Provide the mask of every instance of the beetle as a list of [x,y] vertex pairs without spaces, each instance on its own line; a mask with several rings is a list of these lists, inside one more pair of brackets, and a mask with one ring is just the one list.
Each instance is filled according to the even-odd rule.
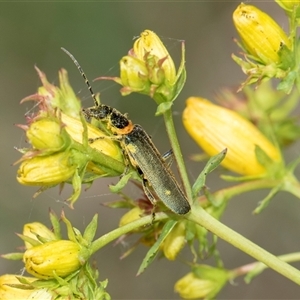
[[145,194],[155,207],[157,199],[153,194],[154,193],[170,210],[179,215],[187,214],[191,208],[186,196],[180,187],[171,171],[152,141],[150,137],[140,125],[134,124],[127,117],[116,109],[98,102],[90,84],[83,70],[73,55],[65,49],[61,48],[72,60],[85,80],[89,90],[91,92],[95,105],[94,107],[82,109],[84,114],[88,118],[94,118],[101,121],[106,122],[108,129],[115,135],[115,139],[119,141],[122,148],[131,164],[137,171],[141,177]]

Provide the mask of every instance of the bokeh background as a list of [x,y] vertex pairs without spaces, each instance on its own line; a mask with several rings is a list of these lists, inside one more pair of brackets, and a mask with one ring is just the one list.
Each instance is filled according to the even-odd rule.
[[[107,185],[118,180],[111,178],[96,181],[90,190],[83,193],[72,211],[63,203],[72,190],[68,187],[60,196],[57,188],[46,191],[37,198],[31,199],[36,189],[19,185],[15,179],[18,166],[11,166],[21,155],[13,148],[26,146],[24,133],[13,125],[17,123],[25,123],[24,115],[33,108],[33,103],[19,104],[21,99],[35,92],[40,84],[34,65],[46,73],[50,82],[58,84],[58,69],[67,68],[72,85],[86,107],[92,105],[92,100],[83,80],[70,59],[59,48],[63,46],[74,54],[91,80],[97,77],[118,75],[118,61],[131,48],[134,38],[145,29],[151,29],[159,35],[174,57],[178,65],[180,57],[180,39],[186,40],[186,64],[188,76],[186,85],[174,108],[175,120],[191,180],[195,179],[203,165],[189,160],[188,156],[201,151],[184,131],[181,121],[181,115],[187,96],[201,96],[213,100],[216,91],[225,86],[236,86],[245,78],[240,69],[231,59],[231,53],[239,51],[232,39],[238,36],[234,29],[231,15],[240,1],[92,1],[14,2],[0,3],[0,77],[1,121],[0,228],[0,253],[14,252],[22,243],[14,233],[21,232],[24,223],[38,221],[49,225],[48,211],[50,207],[59,214],[62,209],[77,228],[83,230],[96,211],[100,216],[98,235],[104,234],[116,227],[123,212],[104,208],[101,203],[116,199],[116,195],[110,195]],[[171,263],[163,259],[157,260],[139,277],[134,276],[147,250],[142,245],[129,257],[124,260],[118,259],[128,246],[109,244],[95,256],[102,280],[109,278],[108,290],[113,299],[179,299],[173,290],[174,282],[188,272],[189,268],[184,262],[189,255],[183,254],[181,262]],[[251,215],[258,201],[266,194],[262,191],[235,198],[230,203],[222,219],[224,223],[276,255],[299,251],[299,200],[282,193],[278,194],[265,211],[257,216]],[[93,82],[94,91],[101,92],[102,102],[128,113],[133,121],[143,125],[162,153],[170,149],[161,118],[154,118],[155,104],[145,96],[134,95],[122,98],[118,92],[119,88],[114,82]],[[242,278],[225,287],[218,299],[299,299],[299,287],[272,271],[267,270],[249,285],[245,284]],[[233,268],[252,262],[251,258],[220,239],[219,248],[226,267]],[[283,12],[273,1],[255,1],[255,5],[268,12],[287,30],[287,22]],[[21,274],[22,264],[1,259],[0,264],[1,273]],[[209,188],[213,191],[225,185],[219,178],[220,171],[216,170],[208,179]],[[287,149],[289,160],[299,154],[299,144]],[[130,184],[125,191],[135,198],[140,193]]]

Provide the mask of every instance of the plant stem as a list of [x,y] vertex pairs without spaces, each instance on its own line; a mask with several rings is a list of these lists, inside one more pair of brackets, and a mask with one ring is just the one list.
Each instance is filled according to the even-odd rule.
[[[255,276],[259,274],[264,270],[268,268],[268,266],[261,262],[252,262],[254,263],[247,264],[231,270],[231,272],[233,276],[232,278],[236,278],[236,277],[245,275],[246,274],[250,275],[249,273],[254,273],[256,274],[250,276],[251,279]],[[300,252],[295,252],[297,253],[290,253],[278,256],[276,257],[279,259],[285,262],[296,262],[300,261]],[[248,284],[250,280],[247,280]]]
[[192,210],[191,213],[186,216],[187,219],[197,224],[202,226],[211,232],[234,246],[244,252],[276,271],[282,275],[288,278],[292,281],[300,285],[300,271],[288,264],[284,262],[275,256],[252,242],[241,235],[220,222],[207,213],[205,210],[200,207],[200,208],[196,210]]
[[[137,220],[129,223],[123,226],[113,230],[106,234],[105,234],[93,242],[91,248],[91,254],[93,254],[103,247],[121,236],[130,232],[137,228],[145,226],[152,226],[153,217],[152,215],[148,215]],[[155,220],[158,221],[163,220],[168,218],[170,217],[166,214],[161,212],[155,214]]]
[[175,129],[173,119],[172,112],[171,108],[164,113],[164,119],[168,135],[174,155],[178,168],[185,191],[187,196],[190,201],[192,201],[192,191],[190,183],[187,174],[186,168],[183,159],[182,154],[178,140]]
[[[213,193],[213,196],[215,204],[217,205],[229,200],[235,196],[251,191],[263,189],[267,189],[272,188],[278,185],[282,181],[278,180],[264,179],[258,179],[260,180],[256,180],[244,182],[237,185],[225,188],[217,191]],[[202,206],[205,206],[205,201],[208,201],[205,195],[203,195],[198,198],[201,203]]]

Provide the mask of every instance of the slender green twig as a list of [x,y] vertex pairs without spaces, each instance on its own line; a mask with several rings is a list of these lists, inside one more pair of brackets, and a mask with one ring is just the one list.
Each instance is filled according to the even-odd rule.
[[191,202],[192,200],[192,191],[190,183],[187,174],[186,168],[183,159],[182,154],[174,126],[173,118],[171,108],[164,113],[164,119],[168,135],[174,155],[178,168],[181,179],[188,198]]
[[187,219],[197,224],[202,226],[211,232],[234,246],[244,252],[251,256],[257,260],[265,264],[282,275],[288,278],[292,281],[300,285],[300,271],[293,267],[257,245],[252,242],[238,233],[228,227],[217,220],[200,207],[197,211],[193,209],[190,214],[187,215]]
[[[129,223],[123,226],[113,230],[106,234],[105,234],[93,242],[91,248],[91,254],[95,253],[96,252],[101,248],[120,237],[121,236],[130,232],[137,228],[145,226],[151,226],[153,220],[153,216],[152,215],[148,215],[137,220]],[[162,213],[156,213],[155,218],[156,222],[157,221],[163,220],[168,218],[167,214],[160,212]]]

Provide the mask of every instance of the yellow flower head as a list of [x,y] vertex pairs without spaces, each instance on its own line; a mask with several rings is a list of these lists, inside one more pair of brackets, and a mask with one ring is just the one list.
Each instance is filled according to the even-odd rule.
[[274,162],[281,162],[281,156],[278,150],[252,123],[245,119],[235,112],[220,106],[214,104],[203,98],[191,97],[187,99],[186,107],[183,113],[183,122],[186,129],[191,136],[208,155],[212,156],[217,154],[226,148],[228,149],[226,157],[221,164],[226,168],[239,174],[246,175],[261,175],[267,172],[265,167],[258,162],[255,152],[256,147],[260,147]]
[[280,62],[279,50],[280,50],[284,44],[286,47],[291,48],[291,43],[287,36],[278,24],[268,15],[254,6],[241,3],[233,13],[233,18],[234,24],[239,34],[244,46],[248,52],[250,54],[257,60],[265,64],[276,63]]

